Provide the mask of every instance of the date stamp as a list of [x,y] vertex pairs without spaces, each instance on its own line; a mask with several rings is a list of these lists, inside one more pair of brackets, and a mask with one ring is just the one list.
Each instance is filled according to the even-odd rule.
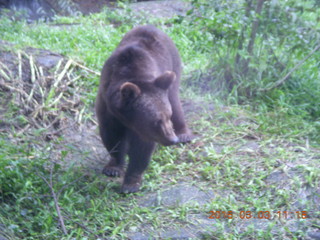
[[308,217],[308,212],[306,211],[274,211],[276,212],[270,211],[260,211],[256,212],[250,211],[209,211],[209,219],[241,219],[245,220],[252,219],[262,219],[271,220],[278,219],[282,220],[293,219],[307,219]]

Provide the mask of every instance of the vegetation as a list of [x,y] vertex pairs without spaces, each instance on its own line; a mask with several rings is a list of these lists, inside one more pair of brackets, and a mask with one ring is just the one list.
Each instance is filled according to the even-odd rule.
[[[319,124],[319,105],[313,101],[319,98],[319,72],[320,36],[319,10],[317,1],[307,1],[302,4],[295,1],[266,1],[262,0],[256,1],[219,1],[195,1],[186,22],[192,30],[202,36],[198,41],[202,43],[198,51],[211,51],[212,56],[210,76],[214,80],[210,81],[212,88],[208,91],[217,90],[231,103],[249,103],[256,110],[260,111],[264,109],[268,112],[281,112],[281,117],[285,119],[294,117],[294,124],[286,127],[285,131],[288,132],[288,127],[293,129],[298,121],[302,127],[305,119],[314,127],[307,129],[295,129],[318,140]],[[203,40],[203,32],[207,33]]]
[[[304,239],[308,232],[320,230],[319,188],[320,176],[319,166],[320,150],[320,90],[319,79],[320,10],[318,1],[267,1],[259,0],[215,1],[193,0],[191,9],[186,16],[169,19],[151,19],[145,16],[138,16],[123,3],[121,10],[108,10],[88,16],[58,17],[51,23],[39,22],[30,23],[5,16],[0,17],[1,40],[7,42],[0,47],[0,235],[9,239],[126,239],[129,233],[149,230],[150,234],[197,224],[210,216],[209,211],[250,211],[257,213],[261,211],[279,212],[290,211],[307,211],[308,218],[279,219],[247,221],[238,218],[214,220],[207,227],[202,239]],[[182,96],[191,106],[186,106],[191,127],[199,136],[192,144],[172,147],[159,147],[146,174],[142,193],[130,195],[121,195],[116,192],[120,182],[105,177],[93,169],[88,161],[93,152],[88,152],[85,144],[78,150],[62,129],[65,118],[92,131],[90,127],[94,124],[93,107],[98,84],[97,74],[124,34],[134,26],[146,23],[155,24],[169,34],[179,48],[184,64]],[[187,182],[207,191],[213,191],[215,197],[203,205],[191,205],[143,207],[141,203],[151,193],[160,194],[163,188],[172,186],[180,182]],[[42,70],[34,61],[28,47],[46,49],[63,55],[66,59],[50,70]],[[19,71],[19,65],[31,74],[31,85],[27,85]],[[8,56],[15,56],[16,61],[8,62]],[[78,131],[70,131],[70,135],[78,135]],[[23,86],[23,92],[19,91],[18,86]]]

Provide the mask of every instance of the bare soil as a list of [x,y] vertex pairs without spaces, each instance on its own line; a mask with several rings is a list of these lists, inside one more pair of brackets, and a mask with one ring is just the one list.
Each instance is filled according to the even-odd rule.
[[[87,15],[93,13],[100,12],[107,8],[116,8],[117,6],[116,0],[67,0],[63,1],[47,0],[39,0],[27,1],[14,0],[10,1],[6,1],[0,2],[0,14],[4,13],[17,19],[25,18],[29,21],[33,21],[41,19],[44,20],[51,20],[56,15],[68,15],[66,16],[81,14]],[[167,18],[176,15],[184,15],[186,11],[191,7],[189,3],[179,0],[160,0],[156,1],[133,1],[130,4],[130,8],[138,15],[142,15],[163,18]],[[1,9],[9,9],[9,12],[3,11]]]

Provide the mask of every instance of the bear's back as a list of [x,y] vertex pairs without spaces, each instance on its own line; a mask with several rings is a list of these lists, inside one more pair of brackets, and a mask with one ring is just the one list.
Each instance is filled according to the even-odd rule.
[[172,48],[172,42],[170,38],[164,33],[162,31],[151,25],[146,25],[144,26],[139,26],[133,29],[126,34],[123,38],[118,47],[118,48],[123,46],[135,44],[135,43],[148,49],[149,50],[157,51],[157,49],[165,49]]
[[172,40],[163,32],[157,28],[151,25],[147,25],[145,26],[140,26],[135,28],[126,34],[120,43],[118,49],[129,46],[135,45],[145,50],[146,52],[153,60],[158,66],[160,71],[163,72],[168,70],[173,71],[180,75],[180,64],[181,66],[180,57],[178,51]]
[[178,51],[173,42],[164,32],[151,25],[144,26],[138,26],[127,33],[123,38],[116,49],[110,57],[105,63],[101,75],[101,81],[102,83],[99,91],[106,92],[108,96],[112,95],[124,82],[128,81],[136,83],[153,81],[157,77],[167,71],[175,72],[176,76],[176,79],[173,85],[174,88],[178,88],[181,71],[181,61]]

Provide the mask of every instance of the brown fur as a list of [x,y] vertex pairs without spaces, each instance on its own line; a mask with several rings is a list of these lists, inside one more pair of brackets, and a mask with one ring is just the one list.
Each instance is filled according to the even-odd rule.
[[96,109],[102,141],[111,155],[111,160],[102,172],[109,176],[121,176],[124,172],[124,155],[129,154],[129,162],[121,192],[135,192],[139,190],[142,179],[142,173],[146,168],[153,152],[156,141],[166,146],[180,142],[187,142],[192,139],[192,135],[186,125],[179,97],[179,84],[181,72],[181,63],[178,51],[170,38],[164,33],[153,26],[140,26],[128,32],[124,37],[117,48],[104,65],[101,76],[100,84],[96,102]]

